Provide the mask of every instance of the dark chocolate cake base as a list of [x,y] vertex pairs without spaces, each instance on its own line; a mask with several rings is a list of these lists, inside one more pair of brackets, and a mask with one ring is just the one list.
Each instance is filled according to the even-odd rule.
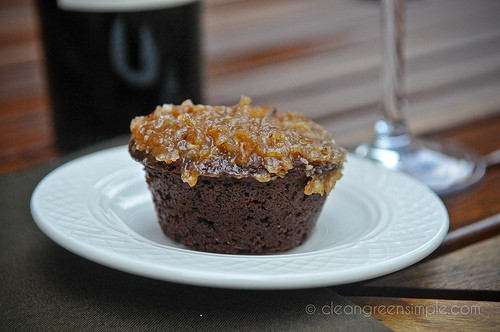
[[178,167],[163,163],[147,162],[142,153],[136,151],[135,158],[145,164],[146,179],[152,194],[160,225],[165,235],[197,250],[228,254],[263,253],[291,249],[303,243],[315,225],[326,197],[318,194],[304,195],[304,188],[308,180],[303,171],[291,170],[285,177],[267,182],[259,182],[251,177],[239,179],[230,176],[212,177],[200,176],[196,185],[192,187],[182,181]]

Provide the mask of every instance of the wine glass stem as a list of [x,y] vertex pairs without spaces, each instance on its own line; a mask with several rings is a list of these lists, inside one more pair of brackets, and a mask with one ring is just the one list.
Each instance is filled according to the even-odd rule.
[[484,175],[485,163],[475,155],[463,149],[451,145],[421,140],[412,136],[406,122],[407,102],[404,86],[404,70],[403,41],[405,33],[404,18],[405,4],[404,0],[380,0],[382,12],[382,32],[384,44],[384,53],[381,80],[382,90],[381,107],[383,118],[375,124],[376,137],[373,143],[359,145],[356,150],[359,155],[375,161],[390,169],[402,171],[422,181],[438,193],[442,194],[462,189],[476,182]]
[[405,32],[404,21],[404,0],[381,0],[382,16],[382,31],[384,46],[384,52],[382,72],[382,99],[381,108],[385,119],[377,125],[375,129],[378,135],[386,138],[407,136],[409,133],[406,123],[406,115],[407,101],[403,85],[404,75],[403,41]]

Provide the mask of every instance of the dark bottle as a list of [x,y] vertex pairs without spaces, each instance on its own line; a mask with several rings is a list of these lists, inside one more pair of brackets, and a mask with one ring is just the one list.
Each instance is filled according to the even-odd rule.
[[130,121],[134,116],[149,114],[159,105],[166,103],[178,104],[189,98],[195,103],[202,103],[201,79],[202,75],[200,48],[200,1],[181,1],[174,6],[150,9],[138,8],[132,9],[101,8],[95,11],[88,8],[60,8],[56,1],[40,0],[37,3],[41,26],[48,80],[58,147],[66,151],[81,147],[104,139],[128,133]]

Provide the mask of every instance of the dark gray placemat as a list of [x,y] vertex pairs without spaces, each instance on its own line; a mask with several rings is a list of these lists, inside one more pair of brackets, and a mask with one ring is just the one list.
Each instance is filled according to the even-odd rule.
[[151,330],[172,331],[176,330],[209,331],[229,330],[244,331],[381,331],[390,330],[375,319],[361,312],[360,308],[327,288],[280,291],[255,291],[218,289],[183,285],[149,279],[114,270],[97,264],[73,254],[54,243],[38,229],[31,216],[29,205],[31,194],[38,182],[55,167],[77,156],[105,148],[126,143],[126,139],[120,138],[78,152],[53,162],[26,171],[0,176],[0,331],[48,331],[117,330],[138,331]]

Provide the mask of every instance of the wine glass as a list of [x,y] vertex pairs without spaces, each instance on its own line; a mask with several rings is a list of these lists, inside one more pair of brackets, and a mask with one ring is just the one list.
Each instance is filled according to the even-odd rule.
[[408,127],[406,121],[407,101],[403,87],[404,67],[403,51],[404,25],[404,0],[381,0],[382,18],[382,31],[384,43],[384,53],[382,73],[382,94],[381,107],[383,118],[375,124],[376,137],[373,142],[360,145],[354,150],[357,154],[377,162],[388,168],[404,172],[425,183],[438,194],[442,195],[463,189],[479,181],[483,176],[486,168],[483,159],[471,152],[456,144],[435,142],[420,139],[413,136]]

